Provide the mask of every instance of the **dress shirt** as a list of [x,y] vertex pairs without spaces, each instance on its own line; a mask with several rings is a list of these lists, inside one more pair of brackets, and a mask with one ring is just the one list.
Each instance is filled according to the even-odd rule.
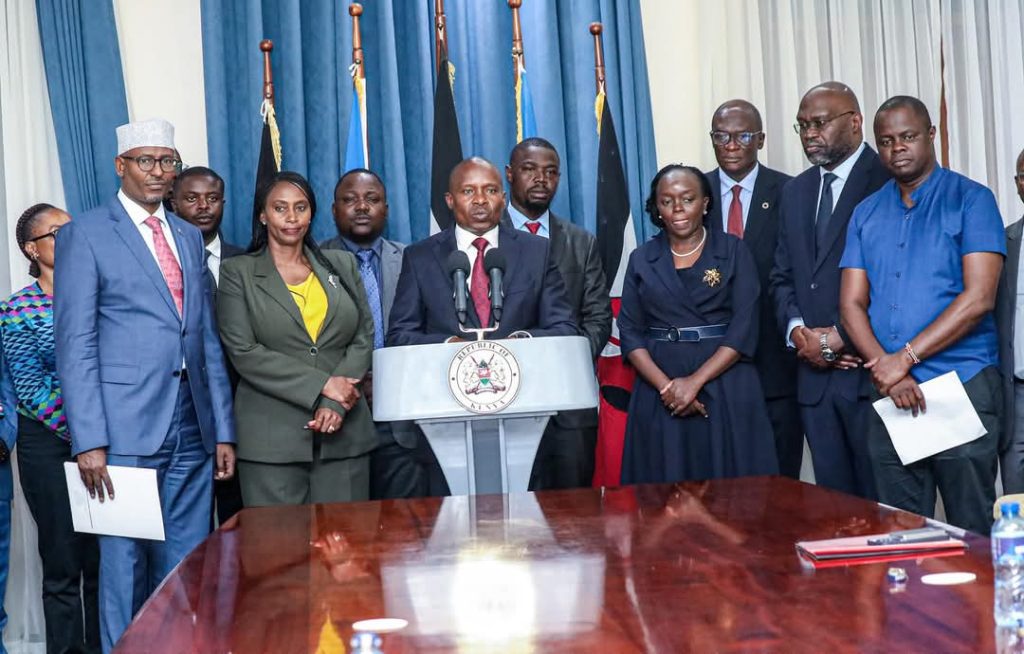
[[[936,319],[964,289],[962,257],[970,253],[994,252],[1005,256],[1005,236],[1002,220],[992,192],[987,188],[955,172],[937,166],[926,181],[911,194],[912,207],[906,208],[895,180],[891,180],[856,207],[850,222],[846,245],[840,267],[866,270],[870,286],[870,302],[868,312],[874,334],[886,352],[897,352]],[[912,368],[912,374],[920,383],[954,370],[965,383],[985,367],[998,365],[998,342],[994,315],[990,312],[963,338]]]
[[[526,226],[526,222],[534,222],[519,211],[509,202],[508,208],[508,212],[512,223],[515,229],[529,233],[531,232]],[[535,221],[541,223],[536,235],[550,239],[550,232],[549,221],[550,211],[546,211]]]
[[[1024,260],[1022,260],[1016,272],[1017,278],[1017,294],[1015,299],[1014,326],[1014,359],[1013,364],[1014,374],[1017,379],[1024,380]],[[1015,274],[1012,270],[1007,274]]]
[[208,253],[206,257],[206,262],[209,270],[215,280],[215,284],[219,286],[219,270],[222,259],[222,243],[219,235],[216,235],[212,241],[204,247]]
[[339,237],[341,242],[345,249],[357,257],[360,250],[370,249],[377,255],[371,258],[371,265],[378,284],[378,289],[383,289],[382,270],[382,265],[383,239],[378,236],[369,247],[362,246],[344,237]]
[[144,224],[145,220],[152,216],[156,217],[160,222],[163,233],[170,246],[171,251],[180,266],[181,259],[179,255],[173,233],[169,226],[162,203],[158,206],[156,211],[151,214],[124,194],[123,190],[119,190],[117,196],[132,221],[135,225],[146,244],[155,261],[158,261],[153,238],[153,231],[149,226]]
[[759,169],[759,163],[756,163],[754,168],[745,176],[743,180],[738,182],[729,177],[726,173],[719,169],[722,228],[724,232],[728,233],[728,218],[733,196],[732,190],[735,185],[741,186],[740,201],[742,209],[742,219],[745,233],[747,220]]
[[[471,272],[477,256],[477,250],[473,243],[477,238],[481,237],[488,241],[488,246],[485,251],[498,247],[499,226],[497,226],[480,236],[466,230],[459,226],[455,226],[455,233],[457,248],[462,251],[466,252],[469,258]],[[469,274],[469,280],[470,288],[472,288],[472,274]]]

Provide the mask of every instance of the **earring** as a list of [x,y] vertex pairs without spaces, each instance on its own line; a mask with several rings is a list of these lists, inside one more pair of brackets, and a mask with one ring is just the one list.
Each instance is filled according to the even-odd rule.
[[261,225],[266,226],[266,221],[260,221],[261,223]]

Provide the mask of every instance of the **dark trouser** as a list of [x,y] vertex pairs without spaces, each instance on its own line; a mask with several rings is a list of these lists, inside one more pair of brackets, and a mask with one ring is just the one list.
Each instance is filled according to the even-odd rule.
[[829,488],[875,500],[877,493],[871,469],[871,463],[865,431],[867,414],[874,412],[867,398],[851,400],[829,386],[818,404],[800,406],[800,413],[812,456],[816,483]]
[[775,398],[766,399],[766,404],[775,439],[775,443],[780,473],[793,479],[799,479],[802,461],[804,434],[800,418],[800,408],[794,395]]
[[[240,482],[240,477],[236,466],[235,475],[230,479],[222,481],[214,481],[214,491],[217,525],[222,525],[242,509],[243,505]],[[216,462],[215,460],[213,474],[216,475]]]
[[949,523],[985,535],[989,533],[992,522],[992,507],[995,500],[995,483],[1003,406],[1001,378],[996,367],[987,367],[963,385],[987,433],[978,439],[905,466],[901,463],[882,421],[873,410],[869,419],[868,434],[871,456],[879,491],[879,500],[886,504],[929,517],[933,515],[936,502],[936,487],[941,494]]
[[[38,550],[42,560],[43,577],[42,596],[48,653],[100,651],[98,599],[99,549],[95,536],[74,533],[63,464],[72,460],[70,444],[62,440],[38,421],[19,415],[17,458],[21,484],[27,504],[38,528]],[[85,620],[83,625],[83,600]]]
[[379,423],[377,427],[380,444],[371,454],[370,460],[371,470],[371,499],[396,499],[424,497],[428,495],[427,475],[423,465],[418,461],[416,448],[408,448],[396,442],[390,423]]
[[530,491],[589,487],[593,477],[597,426],[579,428],[562,426],[558,424],[554,415],[549,421],[538,447],[529,485]]

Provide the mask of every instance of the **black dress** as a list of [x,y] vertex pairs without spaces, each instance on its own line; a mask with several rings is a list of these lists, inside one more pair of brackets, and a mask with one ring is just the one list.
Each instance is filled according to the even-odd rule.
[[[707,409],[708,416],[673,417],[654,388],[637,375],[628,412],[622,468],[622,483],[651,483],[778,473],[773,435],[760,382],[751,360],[757,344],[759,282],[753,257],[740,239],[710,228],[704,250],[690,269],[675,270],[668,240],[662,233],[633,252],[626,271],[618,324],[624,358],[635,349],[645,348],[662,371],[671,379],[693,374],[722,345],[740,352],[741,359],[717,378],[707,383],[697,396]],[[648,327],[693,327],[728,323],[725,337],[685,343],[654,340],[647,335]]]

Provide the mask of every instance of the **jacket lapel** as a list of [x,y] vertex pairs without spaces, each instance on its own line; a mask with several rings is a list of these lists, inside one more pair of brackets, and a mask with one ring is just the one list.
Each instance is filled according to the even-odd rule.
[[311,250],[304,248],[304,253],[310,264],[312,271],[316,276],[324,291],[328,301],[327,311],[320,330],[321,334],[325,332],[328,326],[337,313],[341,293],[345,292],[340,283],[340,279],[323,266],[313,255]]
[[1018,269],[1020,261],[1020,257],[1022,238],[1024,234],[1024,218],[1010,227],[1007,231],[1007,254],[1005,266],[1007,287],[1009,291],[1009,297],[1012,302],[1016,302],[1016,296],[1018,288]]
[[136,226],[116,196],[108,205],[110,217],[115,224],[115,231],[124,242],[128,250],[135,257],[144,273],[155,286],[159,294],[176,317],[181,318],[175,305],[166,281],[156,260]]
[[[869,183],[868,169],[875,154],[870,146],[866,146],[851,171],[833,211],[827,229],[823,247],[815,255],[815,271],[820,267],[838,239],[845,233],[850,217],[857,204],[866,196]],[[813,208],[816,214],[817,206]]]
[[711,209],[705,217],[705,225],[709,230],[714,229],[722,229],[723,223],[721,185],[720,169],[717,168],[706,175],[711,188],[713,201]]
[[775,194],[776,184],[774,180],[769,180],[763,165],[757,177],[751,199],[751,205],[748,209],[748,213],[743,240],[748,243],[748,247],[753,251],[758,249],[760,242],[765,236],[769,214],[772,209],[771,202]]
[[297,306],[273,262],[269,250],[265,249],[256,259],[254,266],[253,273],[255,284],[284,310],[302,330],[302,334],[306,334],[305,324]]
[[389,241],[385,240],[382,245],[382,282],[383,290],[382,305],[383,315],[386,321],[393,305],[397,282],[401,272],[402,262],[402,251]]
[[549,220],[548,225],[551,256],[552,260],[557,262],[562,261],[563,255],[567,247],[567,240],[564,229],[560,226],[554,214],[549,211]]
[[657,243],[657,247],[651,248],[648,252],[648,262],[654,270],[656,275],[664,285],[670,297],[677,298],[680,303],[692,306],[693,299],[685,285],[680,280],[676,269],[668,240],[663,232],[653,238]]

